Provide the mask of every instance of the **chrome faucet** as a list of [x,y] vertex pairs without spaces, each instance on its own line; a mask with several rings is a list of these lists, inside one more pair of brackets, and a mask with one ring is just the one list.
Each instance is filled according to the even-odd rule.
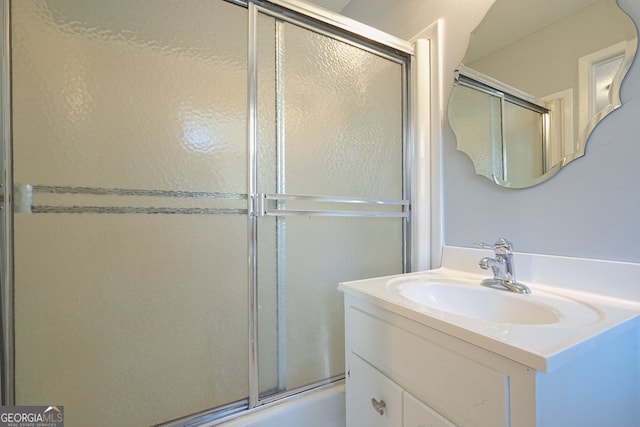
[[483,280],[480,285],[522,294],[530,294],[531,290],[525,285],[516,281],[512,254],[513,250],[513,244],[504,238],[500,238],[491,246],[480,242],[477,247],[491,249],[495,252],[495,258],[483,257],[479,262],[479,267],[486,270],[491,269],[493,273],[494,277]]

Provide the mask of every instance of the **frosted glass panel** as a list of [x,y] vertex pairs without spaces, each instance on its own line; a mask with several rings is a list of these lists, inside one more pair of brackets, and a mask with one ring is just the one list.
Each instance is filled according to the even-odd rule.
[[153,425],[248,397],[247,229],[246,207],[247,9],[219,0],[193,0],[188,6],[171,0],[69,0],[12,1],[12,53],[14,181],[34,186],[33,213],[15,212],[15,282],[16,404],[63,404],[69,426],[132,426]]
[[244,192],[246,176],[245,156],[246,74],[246,10],[219,0],[194,0],[186,8],[179,2],[164,0],[118,0],[105,2],[97,0],[33,1],[13,2],[12,23],[14,71],[13,75],[15,156],[22,164],[16,170],[16,182],[107,187],[217,190]]
[[342,281],[382,276],[402,272],[402,223],[399,219],[357,218],[296,217],[286,219],[287,280],[281,297],[286,303],[287,318],[282,333],[286,333],[287,341],[286,352],[287,358],[286,377],[289,388],[306,385],[322,379],[342,374],[344,370],[344,330],[343,295],[337,291],[337,284]]
[[247,397],[246,243],[240,238],[246,229],[246,219],[240,216],[215,217],[215,223],[207,216],[184,217],[137,215],[118,216],[68,215],[17,215],[15,248],[16,400],[18,404],[40,404],[44,402],[57,402],[64,405],[67,424],[87,426],[131,426],[152,425]]
[[[260,276],[260,309],[277,315],[276,319],[266,316],[260,318],[260,328],[269,331],[260,335],[261,391],[264,395],[279,391],[290,390],[344,374],[344,351],[343,296],[337,289],[338,282],[402,273],[402,223],[400,219],[364,218],[288,217],[281,219],[276,246],[279,259],[277,275],[270,277]],[[274,250],[272,238],[260,243],[260,253],[270,253]],[[275,219],[265,218],[259,223],[262,229],[275,230]],[[268,310],[269,304],[275,304],[277,311]]]
[[287,192],[293,194],[325,194],[396,199],[402,199],[402,64],[378,56],[342,42],[292,25],[286,25],[284,33],[284,79],[286,88],[284,97]]
[[[403,175],[402,64],[312,31],[260,14],[258,47],[259,127],[259,191],[265,193],[398,200],[403,199]],[[338,282],[403,272],[403,218],[381,218],[278,215],[259,219],[259,260],[274,260],[276,269],[269,275],[259,276],[260,391],[263,396],[316,383],[344,374],[343,295],[337,291]],[[272,209],[332,212],[347,210],[362,216],[375,210],[387,214],[401,212],[398,206],[346,205],[329,201],[288,200],[267,202]],[[261,85],[273,87],[273,92],[263,94]],[[264,170],[278,172],[271,176]]]

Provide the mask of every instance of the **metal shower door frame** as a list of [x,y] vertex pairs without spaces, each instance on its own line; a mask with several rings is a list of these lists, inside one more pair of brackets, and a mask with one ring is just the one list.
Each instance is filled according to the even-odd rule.
[[11,58],[10,0],[1,0],[0,9],[2,25],[2,39],[0,43],[1,56],[0,83],[1,109],[0,124],[2,131],[2,175],[0,185],[2,192],[2,198],[0,215],[2,224],[1,236],[2,240],[1,245],[2,254],[0,262],[1,273],[0,282],[1,315],[2,350],[0,355],[2,368],[0,375],[2,385],[0,389],[2,405],[13,405],[15,400],[15,366],[14,329],[13,320],[14,316],[13,303],[14,299],[13,252],[13,173],[12,162],[13,154],[11,140],[12,136],[11,121]]

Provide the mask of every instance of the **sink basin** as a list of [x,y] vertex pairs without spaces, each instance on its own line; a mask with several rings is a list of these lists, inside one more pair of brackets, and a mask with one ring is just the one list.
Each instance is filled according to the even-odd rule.
[[561,324],[578,326],[597,321],[601,318],[602,313],[590,305],[555,293],[537,289],[531,294],[521,294],[480,286],[481,279],[441,277],[417,275],[389,280],[386,285],[387,290],[398,295],[405,303],[413,308],[428,314],[441,316],[445,314],[478,321],[517,325],[542,325]]
[[457,315],[503,323],[530,324],[548,324],[557,323],[562,317],[560,312],[553,307],[530,299],[528,295],[512,294],[502,291],[469,286],[435,282],[437,283],[425,283],[407,284],[399,290],[401,296],[420,305]]

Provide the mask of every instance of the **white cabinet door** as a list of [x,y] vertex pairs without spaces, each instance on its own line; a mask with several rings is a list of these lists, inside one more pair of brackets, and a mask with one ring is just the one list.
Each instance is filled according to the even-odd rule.
[[403,414],[402,399],[403,390],[397,385],[355,354],[351,353],[349,359],[346,394],[347,416],[347,427],[402,427]]
[[435,411],[405,391],[403,400],[404,402],[404,422],[403,427],[455,427],[455,425]]

